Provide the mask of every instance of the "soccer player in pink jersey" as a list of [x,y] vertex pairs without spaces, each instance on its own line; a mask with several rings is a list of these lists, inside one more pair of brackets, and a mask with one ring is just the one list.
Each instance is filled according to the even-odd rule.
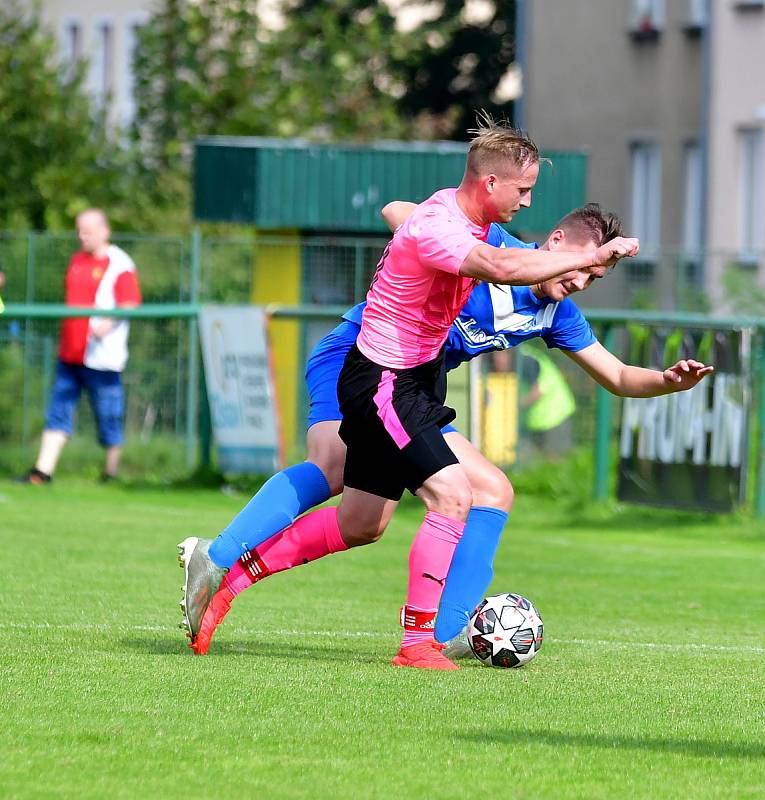
[[[528,207],[539,170],[539,153],[533,142],[523,133],[488,120],[478,130],[470,146],[464,178],[458,189],[441,190],[419,206],[396,232],[381,259],[371,285],[357,343],[348,354],[337,388],[343,419],[339,432],[347,447],[341,505],[310,512],[251,553],[246,576],[249,582],[381,536],[405,488],[422,499],[428,509],[410,550],[407,600],[402,612],[404,638],[393,665],[452,670],[458,667],[444,656],[434,638],[435,619],[446,575],[472,502],[469,480],[439,429],[456,417],[454,411],[444,406],[446,383],[442,348],[451,325],[478,281],[532,286],[575,269],[599,269],[638,252],[638,240],[618,237],[600,247],[580,252],[498,249],[484,243],[491,222],[508,222],[521,207]],[[186,553],[186,616],[201,620],[226,570],[203,553]]]

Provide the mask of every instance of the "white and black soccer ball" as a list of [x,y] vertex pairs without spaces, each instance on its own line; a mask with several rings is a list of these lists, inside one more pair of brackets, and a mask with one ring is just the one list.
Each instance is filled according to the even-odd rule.
[[543,636],[543,622],[539,613],[530,601],[518,594],[509,593],[487,597],[476,608],[469,620],[467,628],[467,637],[470,648],[476,658],[486,666],[504,668],[513,668],[523,666],[532,660],[542,646]]

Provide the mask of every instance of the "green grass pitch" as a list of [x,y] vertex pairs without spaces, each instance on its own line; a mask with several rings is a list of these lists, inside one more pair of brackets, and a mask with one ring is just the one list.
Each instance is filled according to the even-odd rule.
[[51,487],[0,486],[2,577],[0,628],[0,797],[5,798],[352,798],[763,798],[765,792],[765,526],[751,521],[626,509],[559,508],[542,497],[520,497],[505,535],[492,589],[525,593],[544,616],[546,640],[538,658],[523,670],[490,670],[473,661],[455,673],[433,673],[389,667],[398,639],[397,617],[405,586],[407,548],[422,514],[414,503],[402,507],[381,543],[274,577],[241,596],[205,659],[191,656],[178,629],[181,574],[174,545],[185,536],[217,534],[247,498],[218,492],[95,486],[68,476]]

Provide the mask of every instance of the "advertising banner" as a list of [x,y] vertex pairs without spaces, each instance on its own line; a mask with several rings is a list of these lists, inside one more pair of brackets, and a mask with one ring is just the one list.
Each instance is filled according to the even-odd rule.
[[222,471],[234,473],[271,473],[281,468],[279,428],[273,381],[270,368],[265,314],[263,308],[252,306],[210,306],[202,307],[200,318],[200,332],[207,390],[219,466]]
[[[624,399],[620,436],[620,454],[617,495],[620,500],[649,505],[724,512],[731,510],[744,501],[747,460],[747,424],[750,400],[750,378],[748,371],[749,331],[667,333],[651,329],[636,333],[641,340],[639,348],[632,347],[633,357],[640,348],[654,369],[663,369],[681,358],[694,358],[715,366],[716,371],[690,390],[653,398],[628,398]],[[633,358],[632,363],[647,363]]]

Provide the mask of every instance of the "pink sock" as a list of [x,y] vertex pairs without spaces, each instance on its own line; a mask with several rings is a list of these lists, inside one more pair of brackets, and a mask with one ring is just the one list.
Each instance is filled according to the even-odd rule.
[[298,565],[310,562],[332,553],[348,549],[340,534],[337,519],[337,509],[333,506],[311,512],[295,521],[292,525],[259,546],[257,550],[261,560],[270,574],[289,569]]
[[231,599],[235,597],[245,589],[252,585],[254,578],[252,574],[244,567],[242,562],[248,560],[249,553],[244,556],[235,562],[223,579],[223,586],[228,589]]
[[[465,527],[465,522],[453,519],[431,510],[426,515],[411,547],[409,558],[409,576],[406,612],[421,612],[415,614],[405,613],[405,625],[402,648],[434,639],[434,622],[446,578],[455,549]],[[406,625],[407,617],[415,624]]]
[[340,534],[338,525],[336,508],[332,507],[317,510],[300,518],[290,526],[261,543],[256,550],[249,551],[234,564],[224,578],[223,583],[233,598],[257,581],[270,575],[320,558],[326,555],[348,549]]

